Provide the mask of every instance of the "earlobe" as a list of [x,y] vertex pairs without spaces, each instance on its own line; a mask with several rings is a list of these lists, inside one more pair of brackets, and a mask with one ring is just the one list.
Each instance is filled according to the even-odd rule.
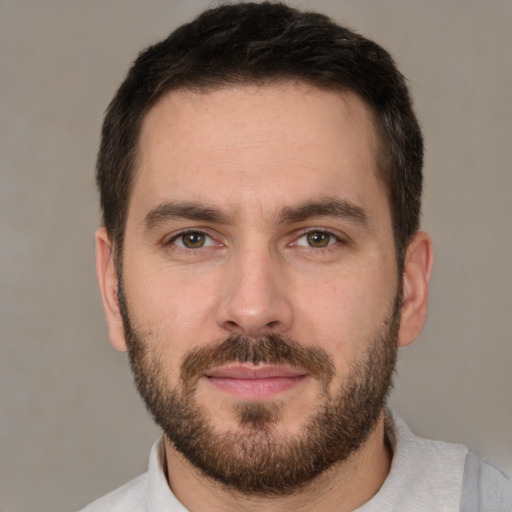
[[429,284],[433,263],[433,249],[430,237],[426,232],[420,231],[414,237],[407,248],[403,280],[403,294],[401,314],[401,322],[398,344],[402,348],[413,343],[419,336],[426,322],[428,307]]
[[96,265],[97,275],[102,296],[106,317],[110,340],[112,344],[117,350],[125,352],[127,350],[123,324],[118,297],[118,278],[114,260],[114,256],[112,243],[108,234],[104,226],[97,229],[95,237],[96,241]]

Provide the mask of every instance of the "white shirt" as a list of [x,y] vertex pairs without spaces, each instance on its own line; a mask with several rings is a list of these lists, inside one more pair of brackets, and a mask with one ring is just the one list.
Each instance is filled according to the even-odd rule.
[[[393,453],[393,457],[389,475],[375,496],[354,512],[457,512],[461,511],[502,512],[512,512],[512,483],[496,469],[476,458],[465,446],[422,439],[414,435],[400,417],[392,413],[388,435]],[[150,455],[148,471],[86,507],[80,512],[189,512],[176,498],[170,488],[162,468],[166,467],[164,442],[160,440],[153,445]]]

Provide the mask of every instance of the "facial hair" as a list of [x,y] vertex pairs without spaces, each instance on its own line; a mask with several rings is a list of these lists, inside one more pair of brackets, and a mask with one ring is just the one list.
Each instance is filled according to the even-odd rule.
[[[273,496],[288,495],[305,486],[334,464],[344,462],[363,445],[375,427],[383,409],[391,385],[396,358],[401,299],[397,297],[388,317],[370,342],[366,351],[352,362],[349,373],[336,390],[330,391],[329,386],[335,375],[335,367],[329,355],[320,347],[307,347],[287,337],[272,333],[256,339],[234,334],[219,342],[188,352],[181,363],[179,385],[169,387],[165,361],[151,343],[151,335],[133,324],[120,286],[119,295],[131,368],[137,388],[155,422],[178,451],[205,476],[247,495]],[[234,362],[242,363],[284,365],[305,371],[322,384],[321,402],[304,421],[300,434],[293,436],[280,435],[276,427],[281,413],[281,405],[275,401],[238,403],[237,409],[239,428],[235,431],[222,432],[215,429],[196,397],[196,386],[200,377],[210,368]]]

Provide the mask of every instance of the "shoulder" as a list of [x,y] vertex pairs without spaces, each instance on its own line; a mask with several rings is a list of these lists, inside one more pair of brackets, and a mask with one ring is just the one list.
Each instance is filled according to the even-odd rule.
[[143,512],[145,509],[144,496],[147,483],[147,472],[128,482],[124,485],[91,503],[79,512]]
[[393,413],[390,428],[387,435],[398,463],[402,466],[410,466],[409,469],[423,478],[427,475],[432,475],[440,478],[452,480],[452,483],[461,482],[468,450],[467,446],[428,439],[417,436],[412,432],[404,421],[397,414]]
[[478,456],[469,451],[465,464],[461,497],[461,512],[477,510],[491,510],[494,512],[510,512],[512,509],[512,483],[500,470],[488,463],[481,460]]

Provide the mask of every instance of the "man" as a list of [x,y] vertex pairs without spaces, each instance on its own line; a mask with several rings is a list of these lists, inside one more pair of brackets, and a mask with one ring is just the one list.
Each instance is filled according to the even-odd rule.
[[419,230],[423,142],[405,85],[390,56],[381,47],[317,14],[303,13],[280,4],[232,4],[210,10],[140,55],[110,105],[104,123],[97,170],[104,224],[97,232],[97,267],[112,344],[128,354],[138,390],[164,436],[152,449],[148,472],[86,508],[87,512],[104,511],[316,510],[321,511],[512,510],[512,485],[499,471],[480,461],[464,447],[418,439],[385,407],[398,348],[416,340],[425,322],[433,256],[430,236]]

